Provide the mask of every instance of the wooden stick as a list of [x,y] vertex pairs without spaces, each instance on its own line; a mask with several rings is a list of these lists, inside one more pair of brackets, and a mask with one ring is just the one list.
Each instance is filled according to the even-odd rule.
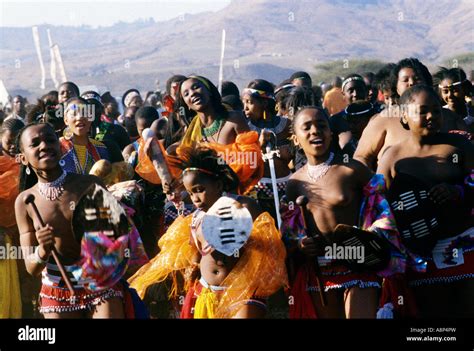
[[[71,282],[68,277],[66,271],[64,267],[60,261],[59,257],[58,257],[56,248],[53,245],[52,251],[52,255],[60,271],[61,275],[65,282],[67,286],[67,287],[73,296],[75,295],[75,292]],[[31,205],[36,216],[39,222],[42,227],[45,227],[45,224],[42,218],[34,201],[35,201],[35,197],[33,194],[29,194],[29,195],[25,197],[24,202],[27,206],[29,204]]]
[[[314,261],[313,259],[314,268],[317,282],[322,305],[325,307],[327,306],[327,301],[326,294],[324,289],[324,285],[323,285],[321,272],[317,256]],[[316,235],[312,235],[308,230],[306,216],[306,206],[308,203],[307,197],[302,195],[296,199],[296,203],[300,208],[302,212],[303,221],[305,232],[311,234],[309,236],[316,240]]]

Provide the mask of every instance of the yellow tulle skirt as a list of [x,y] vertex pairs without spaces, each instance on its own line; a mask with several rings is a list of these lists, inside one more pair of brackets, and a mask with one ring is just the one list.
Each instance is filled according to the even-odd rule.
[[[261,298],[269,297],[281,288],[288,286],[288,280],[285,262],[286,256],[286,251],[279,232],[276,228],[272,217],[266,212],[260,215],[254,222],[252,232],[244,248],[243,254],[221,285],[226,287],[225,291],[218,299],[212,291],[204,289],[195,306],[195,318],[231,318],[236,315],[242,302],[254,297]],[[185,217],[178,217],[159,241],[160,253],[138,271],[129,280],[130,286],[136,290],[143,299],[147,289],[150,285],[162,282],[166,279],[171,278],[173,283],[170,292],[170,297],[175,297],[180,289],[177,285],[176,274],[182,274],[188,268],[192,267],[192,259],[197,250],[194,245],[190,245],[192,215]]]
[[[22,310],[20,288],[19,278],[16,259],[4,259],[0,258],[0,318],[4,319],[7,318],[21,318],[22,314]],[[8,248],[11,243],[11,239],[6,235],[6,247]]]

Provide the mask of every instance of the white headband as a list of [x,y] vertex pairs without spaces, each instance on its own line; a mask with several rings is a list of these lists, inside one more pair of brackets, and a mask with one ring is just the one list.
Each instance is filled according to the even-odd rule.
[[350,77],[345,79],[342,84],[342,90],[344,90],[345,85],[353,81],[361,81],[365,83],[362,77],[354,76],[356,77]]

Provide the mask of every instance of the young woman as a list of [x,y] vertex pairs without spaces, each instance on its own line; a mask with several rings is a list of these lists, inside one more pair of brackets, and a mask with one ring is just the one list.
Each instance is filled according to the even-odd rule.
[[95,140],[105,143],[107,146],[112,144],[121,152],[130,143],[130,139],[125,129],[121,126],[108,119],[104,114],[104,107],[101,101],[101,97],[96,91],[88,91],[81,94],[81,96],[89,105],[94,107],[93,114],[94,114],[91,126],[91,134]]
[[[4,121],[0,128],[0,139],[1,137],[0,151],[0,247],[5,248],[3,252],[10,253],[9,246],[19,247],[19,241],[18,232],[16,225],[14,210],[14,203],[18,194],[19,174],[20,174],[19,165],[16,161],[16,145],[14,141],[19,132],[24,125],[19,119],[9,119]],[[19,271],[21,267],[17,265],[16,257],[2,257],[0,260],[0,289],[2,292],[0,295],[0,318],[22,318],[22,298],[24,294],[20,293]],[[24,300],[31,306],[31,299],[25,298]]]
[[[34,253],[25,257],[26,268],[31,275],[36,276],[42,273],[42,287],[40,295],[41,304],[40,311],[47,318],[79,318],[83,317],[106,318],[120,318],[124,316],[123,298],[124,294],[123,284],[119,283],[106,289],[93,292],[84,289],[84,285],[90,282],[72,275],[71,272],[76,271],[81,257],[81,247],[73,235],[71,221],[73,213],[72,203],[77,204],[81,196],[90,185],[100,183],[99,179],[93,176],[70,173],[66,173],[59,164],[61,156],[60,144],[52,127],[47,124],[32,124],[24,128],[18,136],[19,156],[22,163],[37,175],[38,183],[18,196],[15,203],[16,220],[19,227],[21,247],[28,251],[32,247],[36,248]],[[51,255],[54,246],[74,286],[75,294],[73,299],[65,284]],[[43,227],[30,206],[25,205],[24,198],[30,194],[35,196],[35,202],[45,224]]]
[[175,110],[184,121],[191,121],[180,144],[175,144],[167,149],[168,153],[173,154],[179,153],[178,146],[185,147],[204,143],[218,152],[223,159],[237,174],[240,180],[239,193],[244,194],[252,190],[254,186],[263,175],[263,162],[257,133],[249,130],[247,123],[242,115],[234,111],[227,111],[222,104],[221,97],[215,85],[206,78],[198,76],[192,76],[180,83]]
[[[227,194],[238,202],[231,206],[247,208],[253,220],[253,227],[250,236],[243,245],[235,250],[233,254],[223,253],[204,239],[206,235],[201,226],[207,211],[227,192],[235,191],[238,186],[238,179],[230,167],[220,161],[216,152],[206,147],[200,146],[182,150],[183,160],[183,182],[194,204],[198,210],[187,217],[179,217],[160,240],[159,244],[161,251],[150,263],[143,267],[130,279],[131,285],[143,296],[150,285],[164,281],[167,277],[186,272],[185,280],[189,289],[185,299],[181,317],[186,318],[257,318],[265,316],[265,299],[286,284],[285,254],[283,245],[273,220],[268,213],[262,213],[254,201],[246,197]],[[174,297],[177,293],[176,279],[171,291]]]
[[[79,97],[69,99],[65,104],[64,119],[66,127],[63,135],[60,139],[61,151],[62,154],[60,164],[64,171],[81,174],[88,174],[94,163],[100,159],[106,159],[112,162],[119,161],[111,158],[108,148],[104,144],[89,137],[89,133],[94,116],[91,106],[87,101]],[[122,158],[120,154],[118,157]]]
[[[400,111],[404,108],[398,104],[398,98],[410,87],[419,84],[433,85],[433,81],[429,70],[418,60],[414,58],[408,58],[400,61],[393,67],[391,74],[391,87],[393,103],[390,107],[385,109],[371,120],[366,127],[360,140],[356,151],[354,157],[374,171],[377,167],[377,163],[386,148],[403,140],[409,136],[409,132],[402,127],[399,122]],[[443,109],[443,123],[442,130],[446,132],[452,130],[467,130],[467,127],[462,119],[454,113],[447,109]]]
[[[330,121],[331,130],[334,136],[334,141],[338,141],[337,143],[333,142],[334,151],[336,151],[348,154],[352,157],[354,151],[350,146],[346,145],[352,142],[352,135],[349,124],[348,124],[346,119],[347,115],[347,107],[345,109],[331,116]],[[363,78],[363,77],[357,74],[349,74],[344,80],[342,84],[342,91],[344,102],[348,106],[356,101],[360,101],[367,100],[367,87]]]
[[474,146],[462,136],[440,132],[443,121],[442,108],[437,95],[431,87],[418,85],[405,91],[399,102],[408,106],[401,119],[401,123],[409,132],[409,137],[387,149],[380,162],[378,172],[384,175],[389,189],[387,196],[390,200],[403,241],[408,248],[424,257],[428,264],[425,272],[412,272],[408,276],[410,284],[414,290],[422,317],[474,317],[472,298],[474,287],[474,255],[472,251],[474,244],[473,190]]
[[20,120],[16,119],[10,119],[3,122],[0,126],[0,156],[8,156],[14,158],[16,154],[16,138],[20,130],[24,127],[24,123]]
[[446,105],[442,107],[447,108],[462,117],[469,129],[469,133],[474,133],[474,107],[466,101],[466,97],[469,96],[469,93],[472,88],[472,84],[467,80],[466,73],[460,68],[454,68],[448,69],[441,66],[441,70],[437,72],[434,76],[438,81],[439,93]]
[[[291,160],[291,156],[289,145],[290,129],[291,123],[288,118],[277,116],[275,109],[275,102],[273,86],[268,82],[264,80],[254,80],[248,84],[247,88],[242,91],[242,98],[244,105],[244,112],[247,118],[249,128],[260,135],[260,143],[264,152],[268,142],[273,143],[272,149],[279,149],[280,155],[274,158],[274,159],[277,186],[280,200],[285,193],[285,189],[290,175],[290,170],[288,165]],[[269,162],[266,162],[263,178],[261,178],[255,188],[257,192],[256,197],[260,205],[266,211],[270,213],[276,219],[275,206]],[[276,140],[272,141],[270,133],[273,133]]]
[[58,103],[60,104],[64,104],[65,102],[71,98],[75,97],[79,97],[80,93],[78,86],[75,83],[71,82],[64,82],[59,86],[58,93]]
[[108,91],[101,95],[100,99],[103,105],[104,109],[104,120],[105,120],[110,123],[116,123],[117,119],[118,118],[120,114],[117,100],[113,97],[109,91]]
[[124,107],[135,107],[139,108],[143,106],[143,100],[141,96],[139,91],[136,89],[129,89],[123,94],[122,99],[122,103]]
[[181,145],[189,145],[196,142],[209,142],[226,145],[234,143],[238,134],[249,131],[249,129],[243,117],[238,113],[226,110],[221,102],[221,97],[216,87],[207,78],[196,76],[192,76],[181,82],[179,88],[177,98],[176,112],[190,124]]
[[[375,318],[378,302],[378,294],[382,279],[374,272],[362,269],[358,272],[351,271],[334,255],[327,256],[328,247],[337,225],[358,226],[367,231],[378,233],[398,247],[398,236],[390,209],[383,195],[384,184],[382,177],[373,176],[369,169],[356,160],[344,161],[341,156],[334,153],[330,150],[331,134],[329,126],[329,118],[323,109],[315,107],[301,109],[293,120],[294,142],[305,151],[308,163],[291,176],[287,189],[287,199],[291,205],[284,216],[283,234],[292,255],[292,264],[294,268],[292,287],[290,294],[294,299],[294,304],[290,306],[290,318]],[[306,209],[307,232],[303,233],[296,223],[301,223],[301,211],[294,203],[301,194],[308,198]],[[324,307],[319,297],[312,293],[319,290],[312,260],[318,260],[321,272],[318,278],[326,292],[328,305]],[[400,268],[390,265],[382,275],[388,275]],[[310,234],[317,235],[316,239]]]

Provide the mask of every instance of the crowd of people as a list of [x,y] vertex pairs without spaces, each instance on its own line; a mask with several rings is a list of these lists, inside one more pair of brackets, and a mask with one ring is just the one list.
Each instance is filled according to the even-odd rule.
[[144,98],[138,89],[127,90],[119,102],[110,92],[82,91],[72,82],[65,82],[30,105],[21,95],[13,97],[10,111],[0,111],[0,318],[361,318],[474,317],[474,141],[473,85],[461,68],[441,68],[433,75],[416,57],[385,65],[379,72],[357,72],[315,86],[309,73],[299,71],[277,85],[262,79],[251,80],[243,90],[230,81],[223,82],[221,91],[206,77],[174,75],[167,82],[165,92],[148,92]]

